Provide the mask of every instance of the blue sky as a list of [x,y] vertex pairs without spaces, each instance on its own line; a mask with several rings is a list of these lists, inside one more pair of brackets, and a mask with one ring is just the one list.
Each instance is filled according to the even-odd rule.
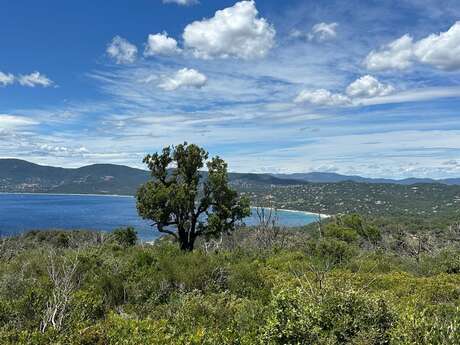
[[286,0],[231,1],[205,0],[67,1],[0,1],[0,157],[17,157],[38,163],[71,167],[94,163],[113,163],[141,167],[142,156],[168,145],[187,141],[199,144],[227,160],[232,171],[257,172],[292,172],[325,171],[379,177],[460,177],[460,3],[455,0],[334,1]]

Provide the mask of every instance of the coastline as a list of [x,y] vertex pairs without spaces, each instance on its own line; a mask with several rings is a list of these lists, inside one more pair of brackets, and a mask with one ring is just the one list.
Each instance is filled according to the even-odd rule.
[[316,213],[308,211],[303,211],[287,209],[279,209],[279,210],[287,212],[300,213],[307,214],[305,215],[320,216],[322,220],[323,219],[331,218],[332,216],[333,215],[318,213]]

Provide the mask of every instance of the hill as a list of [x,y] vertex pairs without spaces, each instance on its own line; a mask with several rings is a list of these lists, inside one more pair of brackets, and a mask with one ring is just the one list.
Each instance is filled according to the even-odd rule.
[[246,194],[256,203],[264,202],[281,209],[291,209],[330,214],[342,214],[357,213],[363,215],[375,217],[388,217],[411,224],[414,228],[421,224],[430,225],[438,224],[442,226],[460,222],[460,186],[451,186],[443,184],[430,184],[424,183],[412,185],[403,185],[382,183],[378,184],[370,184],[347,181],[335,183],[311,183],[294,185],[268,186],[255,186],[238,188],[240,192]]
[[133,194],[137,187],[148,179],[149,172],[124,166],[105,164],[97,164],[75,169],[71,169],[43,166],[16,159],[4,159],[0,161],[0,191],[5,192],[30,192],[53,193],[72,193],[117,194]]
[[[26,192],[57,193],[107,194],[133,195],[139,186],[149,178],[149,172],[144,170],[120,165],[108,164],[96,164],[74,169],[37,165],[23,160],[15,159],[0,159],[0,192]],[[272,186],[279,186],[284,185],[289,186],[310,183],[334,183],[351,182],[373,184],[389,184],[406,185],[438,183],[448,185],[460,185],[460,178],[445,179],[441,180],[414,178],[400,180],[367,178],[354,175],[342,175],[334,173],[312,172],[310,173],[276,174],[230,173],[230,180],[233,185],[244,188],[263,185]]]
[[[94,194],[105,194],[134,195],[139,186],[147,181],[150,175],[148,171],[119,165],[107,164],[97,164],[74,169],[70,169],[38,165],[26,161],[15,159],[0,159],[0,192],[59,193]],[[233,184],[238,185],[288,185],[299,184],[297,180],[282,179],[266,174],[249,174],[233,173],[229,175]]]
[[441,179],[419,178],[394,179],[376,178],[369,178],[353,175],[343,175],[335,173],[315,172],[308,173],[278,174],[273,174],[273,176],[284,179],[298,180],[303,182],[324,183],[336,183],[348,181],[362,183],[385,184],[392,184],[409,185],[427,183],[429,184],[434,183],[438,183],[450,185],[460,185],[460,178]]

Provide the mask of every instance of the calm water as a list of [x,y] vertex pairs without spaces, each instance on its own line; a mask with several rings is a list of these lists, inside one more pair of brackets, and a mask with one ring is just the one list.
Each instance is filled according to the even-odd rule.
[[[132,226],[136,228],[139,236],[142,240],[154,240],[158,235],[147,222],[138,217],[135,204],[135,199],[131,197],[62,195],[24,194],[0,194],[0,232],[2,236],[18,234],[30,230],[53,229],[80,229],[109,231],[124,226]],[[278,211],[279,223],[286,226],[295,226],[304,225],[316,221],[316,216],[298,212]],[[245,220],[245,224],[252,225],[256,223],[256,218],[252,216]]]

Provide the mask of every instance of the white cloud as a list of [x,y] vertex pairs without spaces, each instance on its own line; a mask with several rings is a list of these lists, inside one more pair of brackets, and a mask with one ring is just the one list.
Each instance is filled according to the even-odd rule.
[[177,42],[174,38],[168,37],[168,35],[165,31],[164,33],[152,34],[148,35],[148,40],[144,54],[145,56],[164,55],[173,55],[178,53],[181,51],[178,47]]
[[207,77],[203,74],[193,69],[184,68],[178,71],[172,76],[165,79],[159,86],[161,89],[168,91],[173,91],[183,87],[194,88],[201,88],[206,85],[207,81]]
[[53,81],[49,79],[46,75],[44,75],[37,71],[34,72],[27,75],[22,75],[17,78],[18,81],[20,85],[30,87],[40,86],[44,87],[48,87],[52,85],[53,85]]
[[366,75],[359,78],[346,87],[346,94],[338,93],[332,93],[331,91],[324,89],[320,89],[312,91],[310,90],[302,90],[294,100],[295,103],[309,103],[322,106],[338,106],[357,105],[361,104],[360,99],[373,98],[386,96],[394,92],[395,88],[391,85],[382,83],[372,76]]
[[374,97],[385,96],[391,94],[395,90],[392,85],[380,83],[376,78],[370,75],[366,75],[359,78],[349,85],[346,90],[347,95],[351,97],[360,97],[369,98]]
[[15,79],[14,75],[8,73],[4,73],[0,71],[0,86],[6,86],[10,85],[14,83]]
[[42,152],[43,153],[55,155],[74,155],[85,154],[89,153],[89,150],[82,146],[80,147],[70,147],[45,143],[46,144],[37,144],[37,150]]
[[197,4],[200,2],[197,0],[163,0],[163,3],[174,3],[180,5],[187,6]]
[[203,58],[210,58],[217,57],[224,58],[233,57],[246,59],[259,58],[264,57],[274,45],[275,29],[263,18],[258,18],[258,12],[254,1],[242,1],[237,3],[233,6],[216,12],[213,18],[196,21],[188,25],[185,29],[183,35],[185,46],[191,49],[196,57]]
[[294,102],[299,103],[310,103],[315,105],[326,106],[341,106],[346,105],[350,103],[350,99],[346,96],[342,94],[338,93],[332,93],[328,90],[324,89],[313,90],[315,91],[302,90],[299,94],[295,99]]
[[5,114],[0,114],[0,128],[5,129],[11,129],[19,127],[23,127],[30,126],[38,124],[38,122],[34,120],[25,117],[13,115]]
[[415,62],[430,65],[436,68],[448,71],[456,70],[460,69],[460,21],[454,24],[448,31],[437,34],[432,34],[418,41],[414,41],[412,37],[407,34],[385,46],[378,51],[372,51],[366,58],[364,62],[365,66],[370,70],[379,70],[396,69],[403,70],[409,68]]
[[422,63],[428,64],[440,69],[449,71],[460,69],[460,21],[457,21],[447,32],[443,32],[439,34],[433,34],[417,42],[414,47],[414,53],[417,59]]
[[315,25],[314,25],[311,31],[308,35],[308,39],[310,40],[325,41],[330,40],[336,38],[337,34],[336,28],[338,27],[338,23],[326,23],[322,22]]
[[396,69],[401,70],[406,69],[412,65],[413,47],[413,41],[412,37],[408,35],[405,35],[400,38],[383,47],[380,51],[372,51],[365,59],[364,63],[367,69],[376,71],[390,69]]
[[117,64],[126,64],[133,63],[136,59],[138,50],[137,47],[125,39],[119,36],[115,36],[107,48],[107,54],[116,61]]

